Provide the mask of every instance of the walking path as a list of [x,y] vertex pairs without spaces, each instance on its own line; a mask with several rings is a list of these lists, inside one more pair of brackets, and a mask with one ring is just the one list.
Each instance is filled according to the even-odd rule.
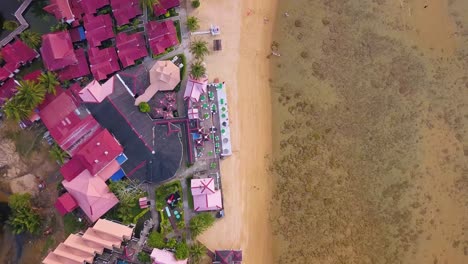
[[22,15],[26,8],[31,4],[32,0],[25,0],[20,6],[14,14],[20,25],[6,37],[0,41],[0,46],[2,47],[9,43],[11,41],[18,35],[22,33],[23,31],[29,27],[29,25]]

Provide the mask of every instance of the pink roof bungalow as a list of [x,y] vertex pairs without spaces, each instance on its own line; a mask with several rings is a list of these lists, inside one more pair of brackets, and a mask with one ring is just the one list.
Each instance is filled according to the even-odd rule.
[[95,222],[97,220],[109,210],[116,205],[119,201],[115,195],[110,190],[103,180],[99,177],[92,176],[88,170],[83,170],[78,176],[71,181],[64,180],[62,183],[65,188],[73,197],[91,222]]
[[11,98],[16,94],[17,90],[16,88],[18,84],[14,79],[8,79],[7,81],[3,83],[0,87],[0,107],[2,106]]
[[214,259],[213,264],[241,264],[243,259],[243,255],[241,250],[216,250]]
[[94,48],[90,48],[88,51],[89,58],[91,71],[95,79],[99,81],[107,78],[107,76],[121,69],[118,60],[117,53],[114,47],[110,47],[103,49]]
[[163,15],[168,12],[169,9],[172,8],[180,6],[180,0],[159,0],[159,2],[153,6],[153,8],[155,16],[159,16]]
[[148,53],[143,35],[143,32],[136,33],[132,35],[122,32],[117,35],[116,40],[116,44],[118,51],[118,55],[121,62],[124,68],[135,64],[135,61],[148,55]]
[[78,147],[90,138],[100,127],[96,120],[89,113],[86,109],[79,108],[77,103],[71,94],[70,90],[57,89],[57,95],[53,96],[48,96],[45,101],[40,107],[39,115],[52,136],[63,150],[67,151],[71,156],[77,151]]
[[78,207],[78,205],[75,200],[69,193],[66,193],[64,194],[58,198],[55,204],[56,209],[57,209],[62,216],[63,216],[68,213],[71,212]]
[[166,49],[174,46],[179,44],[177,33],[175,26],[172,20],[167,20],[162,22],[151,21],[146,24],[147,33],[148,39],[149,44],[153,54],[156,55],[163,53]]
[[108,96],[113,93],[114,87],[114,76],[113,76],[102,85],[98,82],[95,79],[84,88],[80,91],[78,93],[79,97],[84,101],[82,102],[91,103],[100,103]]
[[177,260],[172,252],[165,250],[158,249],[154,248],[150,256],[152,260],[152,264],[187,264],[188,259],[182,260]]
[[191,179],[191,191],[193,196],[194,206],[194,211],[209,211],[222,209],[222,199],[220,190],[215,190],[214,182],[214,178],[205,178],[201,179]]
[[185,91],[184,96],[184,100],[189,100],[193,102],[197,102],[200,100],[200,96],[205,93],[207,92],[208,79],[206,78],[199,80],[198,80],[190,78],[187,82]]
[[73,22],[75,19],[75,17],[73,13],[70,5],[69,0],[50,0],[50,4],[42,9],[46,10],[45,11],[55,16],[57,20],[62,21],[69,23]]
[[79,78],[90,74],[90,71],[87,59],[83,48],[81,48],[74,51],[78,62],[75,64],[70,65],[58,71],[58,78],[62,81],[76,79],[74,78]]
[[130,23],[130,20],[142,14],[142,9],[141,11],[139,0],[111,0],[112,12],[117,23],[117,26],[121,26]]
[[70,0],[73,2],[72,6],[74,6],[77,11],[80,11],[85,14],[93,14],[97,13],[97,10],[108,5],[109,5],[109,0]]
[[65,68],[67,66],[77,64],[78,60],[74,51],[70,36],[68,31],[61,31],[59,32],[46,34],[42,36],[42,45],[40,50],[45,67],[50,71],[54,71]]
[[90,14],[86,14],[83,19],[85,29],[86,38],[90,47],[96,47],[101,45],[101,42],[114,37],[113,25],[111,16],[108,14],[96,16]]

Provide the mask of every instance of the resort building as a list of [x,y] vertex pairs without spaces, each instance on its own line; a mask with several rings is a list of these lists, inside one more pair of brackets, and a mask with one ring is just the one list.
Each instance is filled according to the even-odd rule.
[[216,250],[215,252],[215,256],[213,262],[213,264],[241,264],[243,259],[241,250]]
[[172,252],[165,250],[158,249],[154,248],[150,256],[152,260],[152,264],[187,264],[188,260],[187,259],[183,260],[178,260],[174,257],[176,256]]
[[45,11],[55,16],[57,20],[62,22],[71,23],[75,20],[75,16],[72,11],[69,1],[70,0],[50,0],[49,5],[43,8]]
[[99,81],[106,79],[109,75],[115,72],[120,70],[120,65],[119,65],[117,53],[114,47],[110,47],[102,49],[96,48],[90,48],[88,51],[90,65],[91,71],[95,79]]
[[10,78],[6,81],[0,86],[0,107],[1,107],[11,98],[16,94],[17,90],[16,88],[18,84],[16,80]]
[[180,6],[180,0],[159,0],[153,7],[154,12],[155,16],[159,16],[163,15],[167,13],[169,9],[174,8]]
[[58,245],[57,248],[50,252],[42,262],[44,264],[86,263],[94,263],[94,260],[105,253],[110,253],[115,249],[119,249],[122,247],[122,243],[130,240],[133,235],[133,228],[104,219],[99,219],[94,226],[87,229],[83,235],[76,234],[72,234],[63,242]]
[[34,59],[39,57],[39,55],[36,51],[32,49],[20,40],[18,38],[12,42],[4,46],[0,51],[3,58],[3,66],[0,67],[0,83],[8,79],[13,77],[15,73],[19,72],[19,68],[24,65],[33,61]]
[[145,26],[146,26],[148,41],[153,55],[158,55],[163,53],[169,48],[178,45],[179,41],[177,35],[177,31],[173,21],[171,20],[166,20],[162,22],[153,21],[149,21]]
[[140,7],[140,3],[139,0],[112,0],[110,1],[112,9],[112,12],[116,21],[117,26],[121,26],[130,23],[131,20],[136,17],[140,15],[142,15],[142,11]]
[[134,65],[136,60],[146,57],[148,54],[144,37],[142,32],[131,34],[129,34],[122,32],[117,35],[116,40],[116,44],[118,56],[124,68]]
[[157,61],[149,71],[150,85],[148,86],[143,94],[136,98],[135,105],[138,105],[142,102],[147,102],[159,91],[172,91],[180,82],[180,69],[172,61],[168,61]]
[[57,71],[59,81],[71,80],[77,78],[78,78],[89,75],[90,73],[89,65],[86,56],[85,52],[83,48],[81,48],[74,51],[78,63],[70,65],[62,69]]
[[114,37],[114,31],[112,21],[110,14],[106,14],[97,16],[90,14],[86,14],[83,19],[85,31],[86,38],[90,47],[96,47],[100,46],[102,42],[106,40]]
[[188,100],[189,102],[188,101],[189,104],[193,102],[193,103],[198,102],[200,101],[200,97],[202,94],[206,94],[207,92],[208,79],[204,78],[200,80],[192,79],[194,78],[190,78],[187,82],[185,91],[184,96],[184,100]]
[[197,211],[211,211],[218,210],[222,209],[222,198],[221,191],[215,189],[215,183],[213,178],[205,178],[201,179],[191,179],[191,191],[193,196],[194,210]]
[[86,14],[96,14],[98,9],[102,8],[108,5],[109,5],[109,0],[70,0],[72,3],[72,7],[73,5],[76,9],[78,13],[79,12]]
[[58,32],[46,34],[42,36],[42,45],[40,49],[44,65],[48,70],[53,71],[59,70],[65,68],[66,66],[78,64],[78,60],[74,51],[70,35],[68,31],[60,31]]
[[116,77],[112,77],[107,81],[101,85],[98,81],[94,80],[90,82],[87,86],[80,90],[76,92],[83,102],[88,103],[100,103],[112,93],[114,89],[114,78]]

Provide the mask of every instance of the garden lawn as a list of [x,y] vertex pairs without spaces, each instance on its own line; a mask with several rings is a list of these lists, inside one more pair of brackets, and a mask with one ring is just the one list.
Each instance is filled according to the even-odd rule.
[[77,217],[70,213],[63,217],[64,227],[65,236],[67,236],[67,237],[71,234],[76,233],[81,230],[84,229],[85,225],[84,222],[79,222],[77,218]]
[[174,21],[174,24],[176,28],[178,40],[179,40],[179,43],[182,43],[182,37],[181,33],[180,20],[176,20],[178,21]]
[[188,204],[191,210],[192,209],[193,211],[194,207],[193,196],[191,192],[191,180],[193,179],[192,175],[190,178],[189,176],[186,180],[188,192],[187,195]]
[[178,191],[181,197],[181,201],[183,201],[183,195],[182,188],[181,184],[179,180],[178,180],[163,185],[155,189],[156,205],[156,210],[160,211],[164,209],[166,205],[166,201],[165,198],[170,194]]

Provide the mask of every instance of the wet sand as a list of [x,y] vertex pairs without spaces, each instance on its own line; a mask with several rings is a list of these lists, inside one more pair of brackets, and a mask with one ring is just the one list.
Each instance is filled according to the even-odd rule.
[[[226,216],[215,224],[212,228],[200,236],[199,240],[212,249],[243,249],[245,263],[272,263],[271,242],[271,230],[268,220],[268,208],[271,195],[271,178],[267,171],[269,162],[267,158],[271,151],[271,105],[270,88],[268,84],[269,72],[269,63],[266,57],[269,53],[275,10],[275,1],[262,0],[254,1],[231,1],[203,0],[200,8],[191,13],[200,18],[202,27],[207,29],[211,23],[221,26],[223,51],[211,53],[205,60],[210,79],[218,77],[227,83],[233,150],[233,156],[223,160],[221,165],[224,202]],[[207,40],[211,47],[213,38],[209,35],[202,38]],[[264,23],[264,16],[270,17],[268,23]]]
[[[274,139],[272,172],[276,181],[272,202],[271,222],[275,236],[274,250],[275,262],[284,264],[295,263],[406,263],[461,264],[468,263],[468,139],[467,135],[468,111],[468,53],[467,42],[468,2],[460,0],[309,0],[281,1],[278,10],[274,39],[282,56],[272,58],[273,115],[279,122],[274,124]],[[290,16],[282,16],[286,10]]]

